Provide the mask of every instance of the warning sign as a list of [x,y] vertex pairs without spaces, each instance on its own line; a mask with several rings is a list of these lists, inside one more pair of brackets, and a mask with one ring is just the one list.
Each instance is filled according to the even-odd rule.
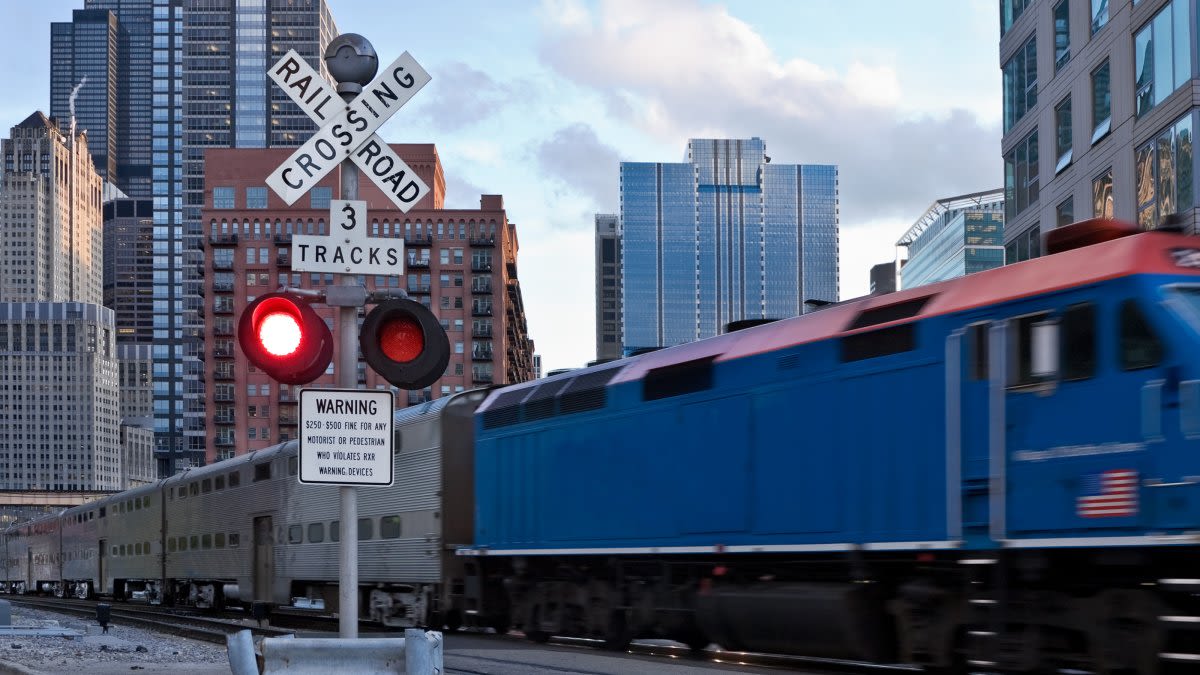
[[393,481],[393,396],[390,391],[319,388],[304,388],[300,393],[299,479],[301,483],[315,483],[357,485],[391,485]]

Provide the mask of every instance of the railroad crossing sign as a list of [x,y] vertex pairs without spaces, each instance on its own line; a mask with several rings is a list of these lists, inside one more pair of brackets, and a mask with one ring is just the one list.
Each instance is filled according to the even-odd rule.
[[374,132],[432,78],[407,51],[379,73],[352,102],[342,103],[334,87],[292,49],[270,69],[268,74],[312,120],[323,126],[268,177],[266,183],[290,206],[344,159],[351,159],[405,213],[428,192],[429,188],[411,168]]
[[367,230],[367,202],[358,200],[330,200],[329,235],[293,235],[291,246],[291,270],[301,272],[322,272],[346,274],[401,275],[404,271],[404,240],[399,238],[369,237]]

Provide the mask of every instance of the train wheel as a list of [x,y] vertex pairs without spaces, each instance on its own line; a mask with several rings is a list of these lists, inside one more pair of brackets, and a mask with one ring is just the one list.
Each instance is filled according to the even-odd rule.
[[632,641],[632,634],[628,627],[627,612],[621,609],[615,609],[610,612],[609,620],[604,635],[604,648],[613,651],[624,651]]

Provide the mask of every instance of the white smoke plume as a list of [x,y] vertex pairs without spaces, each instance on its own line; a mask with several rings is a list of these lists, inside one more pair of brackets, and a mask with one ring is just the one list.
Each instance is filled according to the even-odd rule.
[[79,90],[83,87],[87,80],[85,75],[78,84],[73,89],[69,98],[69,107],[71,119],[71,132],[70,137],[72,141],[74,141],[76,128],[75,109],[75,100],[78,94]]

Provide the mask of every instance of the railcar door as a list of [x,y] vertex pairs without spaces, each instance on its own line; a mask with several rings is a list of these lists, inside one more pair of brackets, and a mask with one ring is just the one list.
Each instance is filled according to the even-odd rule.
[[97,582],[98,586],[95,593],[107,593],[108,587],[106,575],[108,571],[107,559],[106,555],[107,549],[107,544],[105,539],[100,539],[98,543],[98,554],[97,558],[98,562]]
[[989,460],[993,396],[1002,382],[990,366],[991,322],[981,321],[968,324],[947,338],[947,389],[948,538],[964,540],[968,546],[988,546],[990,515],[990,479]]
[[264,601],[272,601],[274,573],[274,530],[271,516],[254,517],[253,579],[254,587],[253,592],[255,600]]

